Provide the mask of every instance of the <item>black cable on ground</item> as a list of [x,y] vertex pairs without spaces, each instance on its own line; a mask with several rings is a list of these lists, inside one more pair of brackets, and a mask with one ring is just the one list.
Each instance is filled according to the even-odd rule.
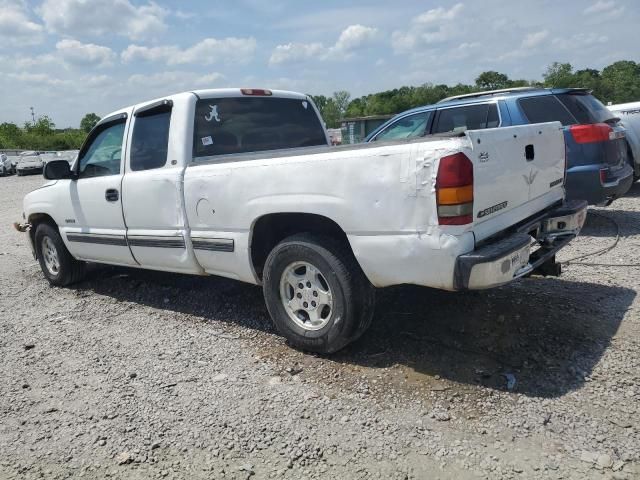
[[620,241],[620,225],[615,219],[597,212],[591,210],[590,214],[604,218],[613,223],[616,229],[616,234],[614,242],[610,245],[604,248],[582,255],[571,258],[562,262],[565,265],[599,266],[616,267],[640,267],[640,263],[626,264],[596,263],[598,262],[579,262],[575,261],[578,260],[606,253],[614,249]]

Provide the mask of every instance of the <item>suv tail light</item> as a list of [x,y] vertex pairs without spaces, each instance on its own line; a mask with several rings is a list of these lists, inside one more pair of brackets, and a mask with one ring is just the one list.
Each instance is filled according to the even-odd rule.
[[611,126],[605,123],[595,123],[597,124],[574,125],[570,127],[570,131],[575,141],[580,144],[589,143],[602,142],[610,140],[613,133]]
[[608,169],[606,168],[601,168],[599,172],[600,180],[600,181],[602,185],[605,185],[607,177]]
[[458,153],[440,158],[436,183],[436,197],[439,225],[463,225],[472,223],[473,219],[473,164],[464,153]]

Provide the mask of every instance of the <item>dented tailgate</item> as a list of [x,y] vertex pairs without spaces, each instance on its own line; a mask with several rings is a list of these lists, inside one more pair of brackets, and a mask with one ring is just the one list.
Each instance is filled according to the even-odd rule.
[[465,132],[471,141],[471,151],[468,155],[474,164],[474,233],[477,241],[484,239],[528,217],[564,198],[565,146],[561,123],[557,122],[471,131]]

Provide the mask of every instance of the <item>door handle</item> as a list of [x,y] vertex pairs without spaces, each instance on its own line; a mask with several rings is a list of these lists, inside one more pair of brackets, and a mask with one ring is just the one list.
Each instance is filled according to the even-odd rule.
[[117,189],[107,189],[105,193],[105,199],[110,202],[115,202],[119,200],[119,193]]
[[525,146],[525,157],[527,161],[533,161],[535,157],[534,144],[530,144]]

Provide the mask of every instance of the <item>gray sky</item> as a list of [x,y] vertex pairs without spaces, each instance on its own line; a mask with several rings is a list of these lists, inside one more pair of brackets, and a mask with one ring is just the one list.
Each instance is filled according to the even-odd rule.
[[552,61],[569,62],[577,68],[600,68],[619,59],[640,60],[637,31],[640,18],[640,3],[636,0],[497,1],[493,0],[455,2],[437,1],[327,1],[310,3],[291,0],[178,1],[102,0],[0,0],[0,120],[21,123],[31,118],[29,108],[33,105],[37,115],[48,114],[58,127],[77,126],[83,114],[92,111],[102,115],[120,107],[183,90],[235,86],[279,88],[326,95],[340,89],[351,91],[352,97],[401,86],[426,83],[471,83],[482,70],[498,70],[513,78],[540,79],[545,69]]

